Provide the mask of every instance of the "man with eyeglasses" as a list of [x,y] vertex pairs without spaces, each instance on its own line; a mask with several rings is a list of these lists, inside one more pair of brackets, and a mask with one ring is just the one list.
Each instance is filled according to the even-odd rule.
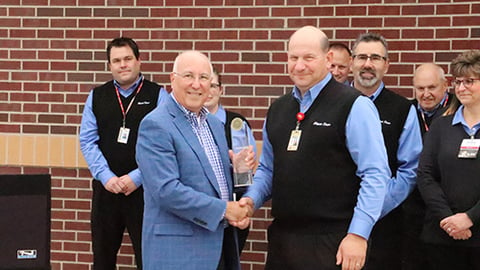
[[329,50],[332,54],[332,58],[329,64],[329,69],[332,74],[337,81],[344,84],[349,85],[348,76],[350,72],[351,68],[352,59],[352,55],[350,50],[345,44],[336,42],[338,43],[330,43]]
[[372,232],[371,245],[366,266],[367,270],[380,269],[401,269],[401,252],[399,247],[402,237],[402,223],[403,217],[400,205],[414,188],[416,180],[416,169],[418,165],[418,160],[422,147],[419,125],[415,109],[407,99],[386,88],[382,80],[389,67],[388,50],[387,43],[383,36],[375,33],[364,33],[359,36],[353,45],[353,57],[352,70],[354,77],[353,86],[373,101],[379,113],[385,145],[387,151],[392,178],[388,181],[387,192],[383,206],[382,213],[383,218],[376,224]]
[[[414,73],[413,80],[413,84],[415,92],[415,98],[412,102],[416,108],[422,136],[428,131],[432,121],[444,113],[452,99],[452,94],[448,94],[448,84],[443,68],[436,64],[432,63],[426,63],[419,66]],[[421,270],[428,269],[427,260],[425,253],[426,252],[423,241],[419,240],[425,216],[425,204],[421,196],[417,187],[413,191],[405,201],[402,206],[404,211],[404,232],[402,252],[403,252],[403,270]]]
[[[170,77],[172,92],[159,107],[146,116],[140,125],[137,146],[137,161],[144,178],[145,203],[142,245],[144,269],[167,270],[177,269],[186,270],[240,270],[240,263],[236,232],[230,224],[245,228],[249,223],[247,207],[240,207],[239,203],[232,200],[233,187],[227,143],[223,125],[216,117],[208,113],[204,106],[210,92],[212,76],[212,67],[207,56],[197,51],[185,51],[176,57]],[[253,165],[254,156],[252,152],[248,157],[249,164]]]

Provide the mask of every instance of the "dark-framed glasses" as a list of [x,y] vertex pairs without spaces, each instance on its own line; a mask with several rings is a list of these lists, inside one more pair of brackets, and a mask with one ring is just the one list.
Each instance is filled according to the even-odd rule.
[[452,81],[452,85],[456,88],[458,88],[463,82],[463,84],[465,88],[469,88],[473,85],[475,81],[479,81],[480,79],[480,78],[467,78],[462,80],[456,79]]
[[366,55],[368,54],[358,54],[352,56],[355,62],[365,63],[369,58],[372,63],[377,64],[382,63],[382,62],[387,60],[388,59],[384,56],[383,56],[376,54]]

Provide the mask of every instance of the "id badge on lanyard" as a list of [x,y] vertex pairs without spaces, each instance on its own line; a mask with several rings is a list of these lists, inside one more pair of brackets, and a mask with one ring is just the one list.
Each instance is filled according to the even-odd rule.
[[288,143],[287,150],[288,151],[297,151],[300,141],[302,131],[299,128],[301,121],[304,120],[305,116],[304,113],[300,112],[296,114],[297,122],[295,130],[292,130],[290,138]]

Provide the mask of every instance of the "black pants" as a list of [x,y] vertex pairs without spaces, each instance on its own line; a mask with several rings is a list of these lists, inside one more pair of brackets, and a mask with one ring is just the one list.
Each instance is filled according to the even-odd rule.
[[236,232],[235,227],[230,226],[224,229],[224,237],[222,247],[222,251],[221,256],[217,270],[226,270],[237,269],[239,262],[239,255],[238,244],[236,240],[236,235],[235,237]]
[[92,241],[93,251],[93,270],[116,270],[116,264],[117,254],[121,244],[125,228],[127,228],[134,250],[137,267],[137,269],[142,269],[141,250],[141,240],[143,213],[143,188],[141,187],[128,196],[121,194],[113,194],[106,190],[100,181],[94,180],[92,182],[93,192],[91,218]]
[[441,270],[450,270],[454,269],[463,270],[480,270],[480,247],[464,247],[444,245],[428,244],[426,246],[428,262],[430,266],[430,269]]
[[376,223],[372,231],[369,243],[370,246],[367,255],[367,261],[364,269],[369,270],[400,270],[402,266],[402,247],[403,225],[403,212],[401,207],[397,207],[392,211]]
[[404,212],[404,229],[403,233],[402,246],[402,270],[435,270],[429,268],[427,261],[426,250],[424,242],[420,238],[421,232],[423,227],[424,217],[424,213],[412,213]]
[[342,268],[336,265],[336,254],[341,241],[346,236],[346,232],[326,234],[315,234],[306,232],[303,230],[297,230],[276,225],[274,221],[268,230],[268,255],[265,270],[331,270],[337,270]]

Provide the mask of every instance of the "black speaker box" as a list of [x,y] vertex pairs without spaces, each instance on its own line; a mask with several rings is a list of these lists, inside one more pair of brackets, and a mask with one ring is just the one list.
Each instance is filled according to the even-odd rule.
[[50,234],[51,180],[50,175],[0,175],[0,270],[50,270]]

